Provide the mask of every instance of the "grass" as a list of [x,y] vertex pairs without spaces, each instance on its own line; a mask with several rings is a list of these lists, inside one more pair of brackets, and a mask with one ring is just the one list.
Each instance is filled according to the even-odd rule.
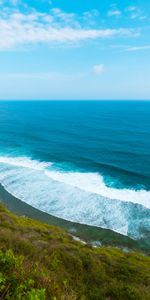
[[62,229],[52,226],[24,217],[18,217],[7,210],[2,206],[0,206],[0,299],[25,300],[75,300],[79,299],[84,300],[105,300],[141,300],[149,300],[150,290],[150,258],[142,254],[136,252],[128,253],[124,253],[120,250],[116,248],[94,248],[89,245],[85,245],[78,241],[74,241],[72,237]]

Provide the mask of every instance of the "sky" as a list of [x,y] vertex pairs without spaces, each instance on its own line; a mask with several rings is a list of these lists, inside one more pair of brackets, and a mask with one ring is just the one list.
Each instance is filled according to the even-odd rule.
[[0,0],[0,100],[53,100],[57,99],[70,100],[80,100],[84,99],[97,100],[105,99],[126,100],[138,99],[143,100],[150,100],[150,0],[118,0],[114,1],[108,0],[27,0],[12,0],[8,1],[4,0]]

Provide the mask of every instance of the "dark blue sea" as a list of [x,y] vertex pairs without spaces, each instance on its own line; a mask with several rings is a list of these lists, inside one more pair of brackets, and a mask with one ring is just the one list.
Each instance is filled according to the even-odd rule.
[[39,101],[26,102],[20,101],[0,101],[0,183],[12,194],[29,204],[52,215],[75,222],[107,228],[136,239],[143,237],[150,231],[150,101],[53,101],[49,102]]

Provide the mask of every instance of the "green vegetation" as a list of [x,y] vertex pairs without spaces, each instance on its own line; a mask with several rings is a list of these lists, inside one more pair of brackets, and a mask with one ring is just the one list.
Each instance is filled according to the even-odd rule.
[[79,299],[84,300],[105,300],[141,300],[148,300],[150,293],[150,257],[137,253],[124,253],[120,250],[116,248],[93,248],[78,241],[74,241],[72,237],[63,230],[56,227],[44,224],[25,217],[18,217],[6,210],[4,207],[0,206],[0,299],[25,300],[75,300]]

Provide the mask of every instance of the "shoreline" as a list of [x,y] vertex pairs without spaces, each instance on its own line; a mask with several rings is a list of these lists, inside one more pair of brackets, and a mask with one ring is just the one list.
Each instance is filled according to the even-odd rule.
[[144,252],[149,255],[149,247],[148,243],[144,240],[134,240],[129,237],[120,234],[108,229],[104,229],[99,227],[86,225],[72,222],[53,216],[47,213],[41,211],[37,209],[17,198],[12,195],[0,184],[0,202],[7,208],[11,211],[19,216],[23,216],[27,217],[52,225],[60,227],[67,231],[70,234],[84,241],[88,244],[93,246],[100,245],[98,246],[118,247],[126,251],[136,251],[136,250]]

